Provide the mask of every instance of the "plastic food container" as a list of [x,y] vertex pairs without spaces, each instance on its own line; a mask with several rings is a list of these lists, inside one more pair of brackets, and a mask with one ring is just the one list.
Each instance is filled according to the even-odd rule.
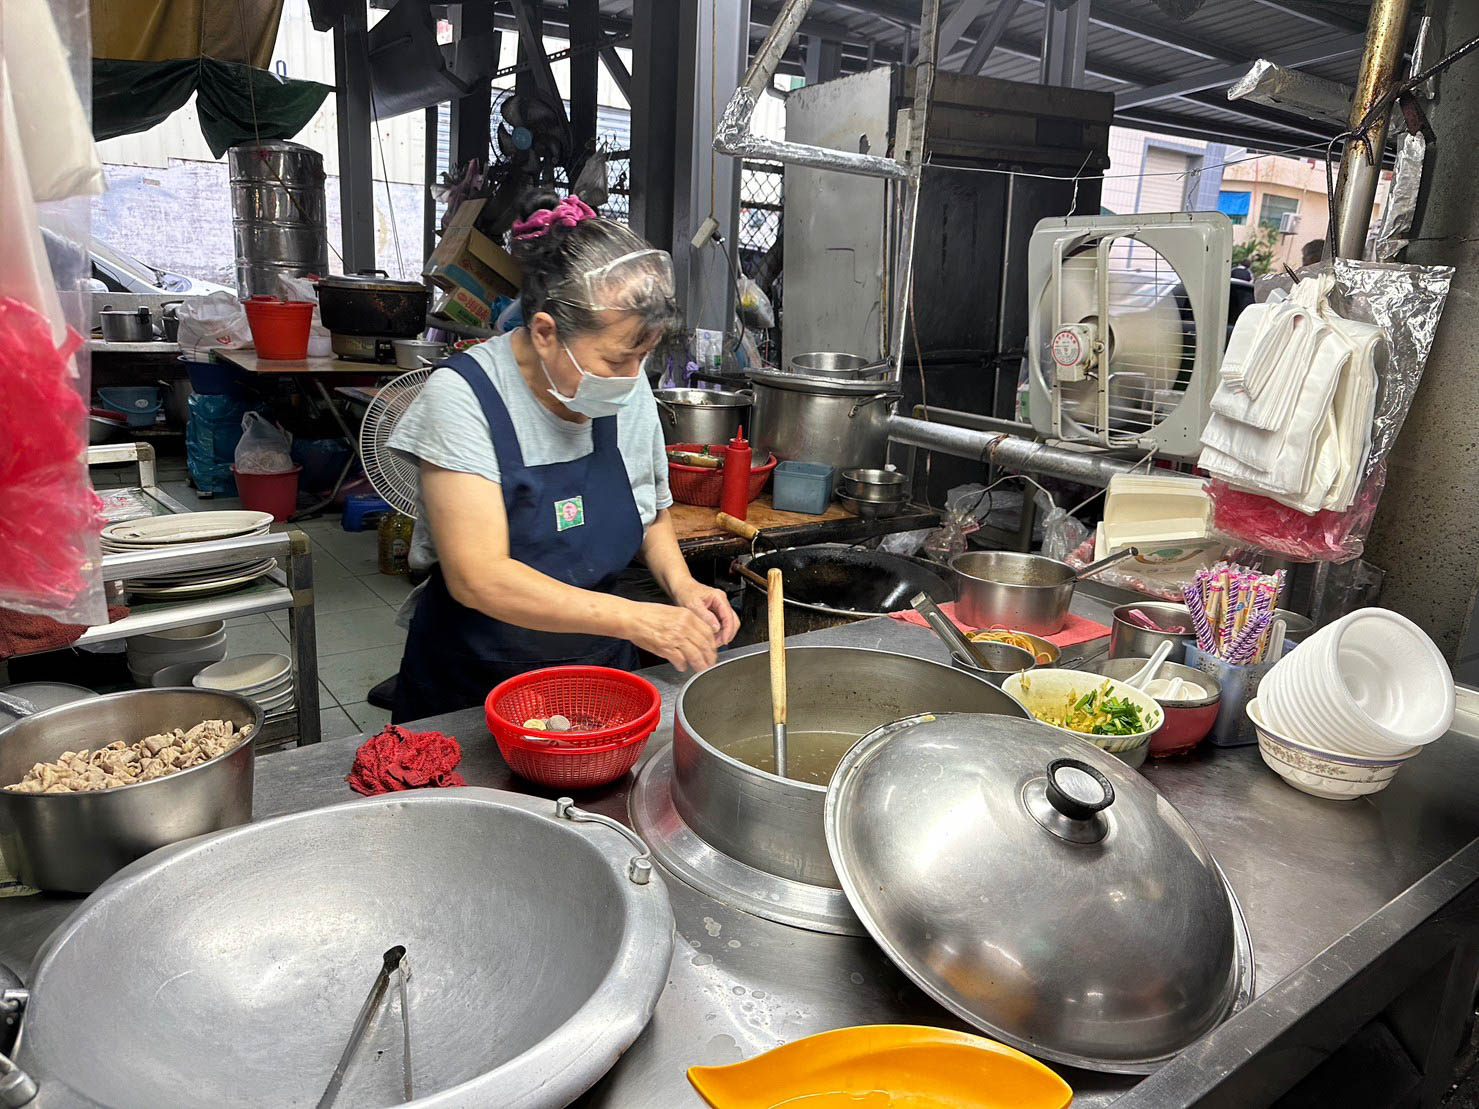
[[776,466],[774,474],[773,505],[777,510],[817,515],[824,513],[833,494],[834,468],[826,465],[794,461],[785,461]]

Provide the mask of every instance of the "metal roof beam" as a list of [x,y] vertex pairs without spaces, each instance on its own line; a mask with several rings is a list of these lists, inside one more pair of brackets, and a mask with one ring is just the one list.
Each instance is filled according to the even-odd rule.
[[1366,21],[1331,11],[1332,4],[1327,0],[1253,0],[1257,4],[1312,23],[1344,31],[1365,33]]
[[[1203,140],[1221,140],[1234,144],[1268,151],[1283,150],[1299,144],[1298,137],[1285,132],[1268,131],[1261,128],[1221,121],[1205,120],[1194,126],[1187,117],[1146,109],[1137,109],[1130,113],[1116,115],[1116,123],[1155,132]],[[1310,142],[1309,146],[1314,153],[1317,144]]]
[[1021,0],[1000,0],[990,20],[970,50],[961,68],[962,73],[972,76],[978,75],[992,52],[1000,42],[1013,15],[1020,4]]
[[[1116,95],[1116,111],[1120,112],[1197,92],[1228,87],[1245,74],[1252,61],[1208,68],[1169,82],[1148,85]],[[1289,69],[1358,54],[1364,49],[1365,36],[1352,34],[1318,42],[1279,57],[1276,63]]]
[[[988,4],[992,0],[956,0],[941,21],[937,44],[938,51],[942,55],[951,52],[975,20],[986,13]],[[996,7],[998,11],[1006,4],[1007,0],[997,0]]]

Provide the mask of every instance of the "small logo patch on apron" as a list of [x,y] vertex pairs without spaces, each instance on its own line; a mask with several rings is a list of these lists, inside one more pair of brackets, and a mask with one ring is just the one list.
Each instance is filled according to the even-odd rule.
[[556,501],[554,505],[556,515],[557,531],[561,532],[584,525],[584,514],[582,497],[577,496]]

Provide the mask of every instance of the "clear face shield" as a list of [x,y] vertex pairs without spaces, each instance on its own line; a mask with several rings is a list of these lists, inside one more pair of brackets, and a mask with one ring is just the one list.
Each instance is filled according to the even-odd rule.
[[624,255],[598,268],[571,278],[550,290],[550,298],[593,311],[608,311],[639,314],[647,318],[670,318],[676,314],[675,281],[671,257],[665,251],[649,248]]

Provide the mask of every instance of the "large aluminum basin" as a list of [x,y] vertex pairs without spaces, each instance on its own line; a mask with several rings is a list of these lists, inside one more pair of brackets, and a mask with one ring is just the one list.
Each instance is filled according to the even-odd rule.
[[[674,721],[674,806],[691,829],[718,851],[770,874],[823,887],[841,888],[827,849],[822,822],[826,786],[785,779],[740,761],[725,751],[771,729],[768,658],[764,651],[729,659],[687,681],[679,695]],[[951,667],[909,656],[868,649],[820,646],[787,649],[788,723],[793,759],[799,738],[813,732],[848,732],[859,738],[881,725],[922,712],[964,712],[1029,717],[1022,705],[996,687]]]
[[[324,1091],[388,947],[405,946],[416,1105],[550,1109],[566,1105],[596,1082],[645,1028],[668,975],[674,925],[662,881],[638,884],[627,873],[636,847],[610,828],[558,818],[554,801],[468,787],[392,794],[263,821],[163,849],[123,869],[94,893],[49,939],[38,955],[16,1059],[41,1088],[34,1107],[104,1104],[116,1109],[315,1105]],[[403,1102],[400,995],[393,989],[342,1089],[338,1105],[374,1108]]]

